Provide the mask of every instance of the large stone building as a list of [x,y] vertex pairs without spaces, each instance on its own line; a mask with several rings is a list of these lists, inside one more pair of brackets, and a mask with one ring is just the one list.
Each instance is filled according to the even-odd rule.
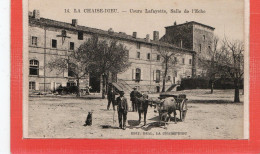
[[[159,32],[154,30],[152,40],[148,34],[145,38],[137,38],[137,32],[133,32],[133,35],[128,35],[122,32],[117,33],[112,30],[102,30],[78,25],[78,21],[76,19],[72,19],[72,23],[68,23],[42,18],[41,19],[39,10],[34,10],[33,13],[29,13],[29,91],[53,91],[60,85],[65,86],[76,85],[74,78],[70,74],[68,70],[62,72],[58,70],[52,70],[47,66],[48,62],[54,58],[61,57],[67,57],[69,53],[75,50],[87,39],[93,36],[93,34],[97,35],[103,39],[118,39],[120,43],[124,44],[129,51],[129,60],[132,64],[126,71],[116,75],[113,85],[118,89],[123,89],[129,92],[133,86],[138,86],[140,91],[148,91],[153,92],[161,90],[162,86],[162,77],[163,71],[162,58],[159,53],[158,50],[162,47],[166,48],[172,52],[176,53],[175,58],[177,62],[174,67],[170,68],[169,72],[166,79],[166,90],[180,83],[182,78],[191,77],[196,74],[192,74],[196,68],[193,62],[198,48],[202,48],[202,46],[198,45],[201,40],[197,35],[201,35],[206,38],[211,37],[211,33],[205,33],[213,29],[198,23],[193,22],[190,24],[197,28],[188,36],[181,41],[183,41],[180,46],[176,46],[176,41],[173,44],[160,41]],[[90,74],[80,81],[81,88],[88,86],[92,87],[91,92],[101,92],[101,78],[96,78]],[[174,36],[173,32],[175,28],[166,27],[166,33],[164,37],[170,35]],[[205,34],[198,30],[204,28]]]
[[193,63],[196,67],[193,67],[193,76],[201,76],[205,75],[205,69],[204,71],[200,65],[200,61],[198,60],[198,56],[203,57],[203,59],[207,59],[211,57],[207,56],[209,55],[209,50],[211,50],[213,42],[214,34],[214,28],[210,26],[193,21],[189,22],[188,22],[181,24],[177,24],[175,21],[174,25],[165,27],[166,31],[165,35],[159,40],[164,41],[175,45],[179,47],[191,50],[196,52],[195,56],[193,59]]

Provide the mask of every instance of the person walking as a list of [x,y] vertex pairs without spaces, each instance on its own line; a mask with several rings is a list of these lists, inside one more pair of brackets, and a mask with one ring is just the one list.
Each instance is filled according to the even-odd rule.
[[[117,102],[118,107],[117,105],[118,116],[119,124],[119,128],[125,130],[126,128],[126,123],[127,117],[128,107],[127,100],[124,96],[124,91],[120,91],[119,94],[120,94],[119,98],[118,96],[116,100]],[[123,122],[122,124],[122,120],[123,118]]]

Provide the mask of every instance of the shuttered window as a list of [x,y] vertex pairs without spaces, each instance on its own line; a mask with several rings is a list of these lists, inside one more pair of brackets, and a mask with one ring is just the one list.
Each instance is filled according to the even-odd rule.
[[156,82],[159,83],[160,81],[160,70],[156,70]]
[[36,60],[30,60],[29,75],[39,75],[39,62]]
[[37,46],[37,37],[33,36],[32,35],[31,41],[31,45],[36,46]]
[[136,67],[135,79],[136,81],[140,81],[141,79],[141,69],[137,68]]
[[36,90],[36,86],[35,82],[30,81],[29,84],[29,90]]
[[140,52],[137,52],[137,59],[140,59]]

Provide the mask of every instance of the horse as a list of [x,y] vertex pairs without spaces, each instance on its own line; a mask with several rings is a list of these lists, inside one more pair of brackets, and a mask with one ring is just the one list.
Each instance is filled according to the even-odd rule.
[[148,99],[148,95],[144,94],[141,94],[143,95],[138,95],[140,96],[136,97],[137,108],[139,116],[139,125],[141,122],[141,116],[143,112],[144,115],[144,127],[146,124],[146,118],[148,107],[149,102]]

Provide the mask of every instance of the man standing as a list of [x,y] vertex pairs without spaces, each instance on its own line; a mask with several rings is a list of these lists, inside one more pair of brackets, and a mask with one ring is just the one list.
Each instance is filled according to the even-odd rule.
[[112,87],[110,88],[109,88],[107,97],[108,101],[107,110],[109,110],[111,102],[112,102],[113,110],[115,110],[115,97],[116,93],[114,91]]
[[[128,107],[127,100],[124,96],[124,91],[120,91],[120,96],[116,98],[118,99],[116,100],[118,105],[117,109],[118,111],[119,127],[124,130],[126,129],[126,123],[127,117]],[[122,117],[123,119],[123,126],[122,123]]]
[[132,88],[134,89],[130,94],[130,99],[132,102],[132,110],[133,112],[137,112],[137,106],[136,97],[138,97],[140,93],[138,92],[136,87]]

